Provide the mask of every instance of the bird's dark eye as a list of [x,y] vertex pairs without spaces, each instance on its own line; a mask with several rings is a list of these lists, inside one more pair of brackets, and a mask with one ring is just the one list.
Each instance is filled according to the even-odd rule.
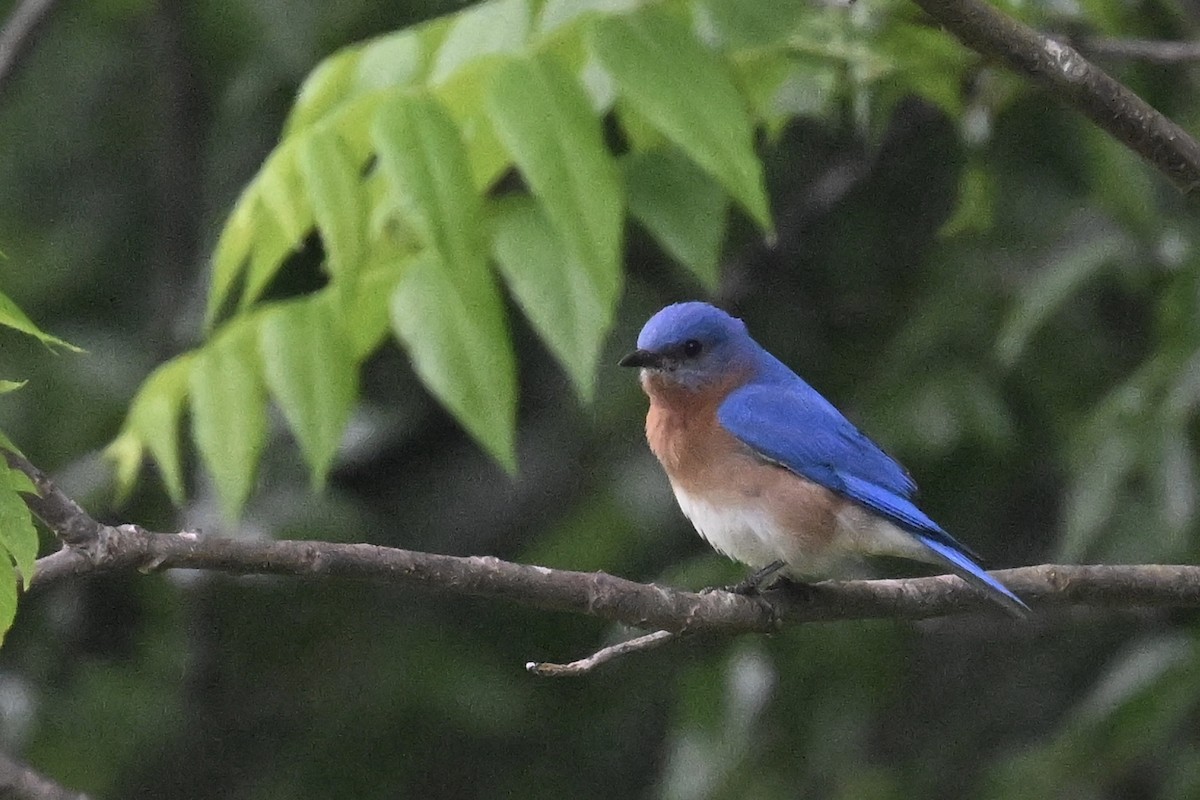
[[690,358],[699,355],[702,349],[701,343],[697,340],[693,339],[688,339],[683,346],[683,351],[684,355]]

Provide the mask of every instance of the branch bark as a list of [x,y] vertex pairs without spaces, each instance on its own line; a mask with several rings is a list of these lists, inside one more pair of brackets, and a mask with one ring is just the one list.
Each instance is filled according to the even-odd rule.
[[1173,41],[1142,39],[1131,39],[1108,37],[1084,37],[1076,42],[1080,48],[1094,57],[1135,60],[1164,65],[1180,65],[1200,62],[1200,41]]
[[[637,627],[683,632],[771,632],[783,625],[810,622],[887,618],[913,620],[964,613],[994,613],[993,604],[955,577],[947,575],[905,579],[829,581],[798,587],[783,585],[750,597],[717,590],[698,593],[652,584],[642,584],[600,572],[587,573],[512,563],[489,556],[459,557],[362,544],[341,544],[312,541],[238,541],[186,531],[174,534],[154,533],[133,525],[106,528],[95,546],[69,547],[38,561],[31,590],[81,575],[135,569],[145,572],[171,568],[203,569],[238,575],[258,574],[375,579],[459,595],[506,599],[540,609],[580,613]],[[1188,565],[1045,565],[992,572],[1036,609],[1072,605],[1107,607],[1200,607],[1200,567]]]
[[669,631],[660,630],[608,646],[585,658],[565,664],[546,662],[527,662],[526,667],[527,671],[541,677],[575,677],[587,674],[607,662],[622,656],[655,648],[674,640],[679,634]]
[[[992,604],[953,575],[906,579],[831,581],[798,587],[784,585],[751,597],[722,591],[691,592],[653,584],[642,584],[599,572],[585,573],[512,563],[488,556],[459,557],[362,544],[343,544],[314,541],[245,541],[205,535],[198,532],[156,533],[134,525],[108,526],[97,522],[60,490],[51,479],[18,454],[6,453],[9,464],[30,476],[40,495],[26,497],[29,507],[66,545],[61,551],[38,560],[29,589],[36,589],[81,575],[136,569],[146,572],[170,568],[204,569],[239,575],[262,574],[375,579],[459,595],[504,599],[541,609],[580,613],[651,630],[724,633],[771,632],[786,624],[871,618],[918,619],[964,613],[999,613]],[[997,571],[993,573],[1036,609],[1078,605],[1127,608],[1137,606],[1200,607],[1200,567],[1187,565],[1095,566],[1044,565]]]
[[1200,144],[1183,129],[1158,112],[1129,89],[1083,57],[1079,52],[1064,42],[1047,36],[1005,15],[983,0],[913,0],[916,4],[970,48],[986,57],[1000,62],[1046,88],[1056,97],[1075,107],[1115,138],[1142,156],[1174,182],[1186,196],[1200,195]]

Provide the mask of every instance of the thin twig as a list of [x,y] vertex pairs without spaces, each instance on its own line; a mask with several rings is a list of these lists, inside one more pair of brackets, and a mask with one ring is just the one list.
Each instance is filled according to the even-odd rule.
[[1024,24],[1007,16],[983,0],[913,0],[916,4],[969,47],[984,56],[1001,62],[1049,90],[1054,96],[1075,107],[1115,138],[1142,156],[1173,181],[1186,196],[1200,191],[1200,144],[1186,132],[1064,42],[1044,35]]
[[597,667],[615,658],[629,654],[653,649],[676,638],[679,634],[669,631],[660,630],[618,643],[604,648],[585,658],[565,664],[546,662],[527,662],[526,670],[541,677],[572,677],[587,674]]
[[0,93],[2,93],[5,85],[15,72],[16,67],[23,56],[30,50],[37,33],[57,4],[57,0],[22,0],[11,13],[0,32]]

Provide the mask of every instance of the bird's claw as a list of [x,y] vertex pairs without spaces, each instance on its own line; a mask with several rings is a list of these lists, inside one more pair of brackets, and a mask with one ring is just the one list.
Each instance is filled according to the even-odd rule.
[[766,589],[774,588],[782,585],[790,587],[796,584],[781,575],[767,587],[763,585],[769,581],[786,565],[783,561],[777,561],[755,571],[739,582],[733,585],[709,587],[699,590],[702,595],[720,591],[744,596],[758,604],[767,614],[772,628],[778,628],[782,617],[780,609],[762,593]]
[[726,590],[736,594],[749,595],[760,594],[766,583],[786,566],[785,562],[777,560],[755,571],[739,582]]
[[701,590],[700,594],[706,594],[717,591],[722,591],[745,596],[752,596],[759,595],[764,588],[771,588],[764,586],[776,573],[786,565],[784,561],[776,561],[755,571],[742,580],[734,584],[706,588]]

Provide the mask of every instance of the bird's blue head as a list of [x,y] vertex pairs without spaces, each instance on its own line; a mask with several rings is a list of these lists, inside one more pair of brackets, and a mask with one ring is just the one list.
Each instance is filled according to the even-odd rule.
[[700,302],[686,302],[667,306],[655,314],[642,328],[637,341],[637,349],[620,360],[620,366],[637,367],[672,384],[696,391],[727,380],[731,375],[753,371],[756,367],[760,349],[750,336],[744,323],[712,305]]

